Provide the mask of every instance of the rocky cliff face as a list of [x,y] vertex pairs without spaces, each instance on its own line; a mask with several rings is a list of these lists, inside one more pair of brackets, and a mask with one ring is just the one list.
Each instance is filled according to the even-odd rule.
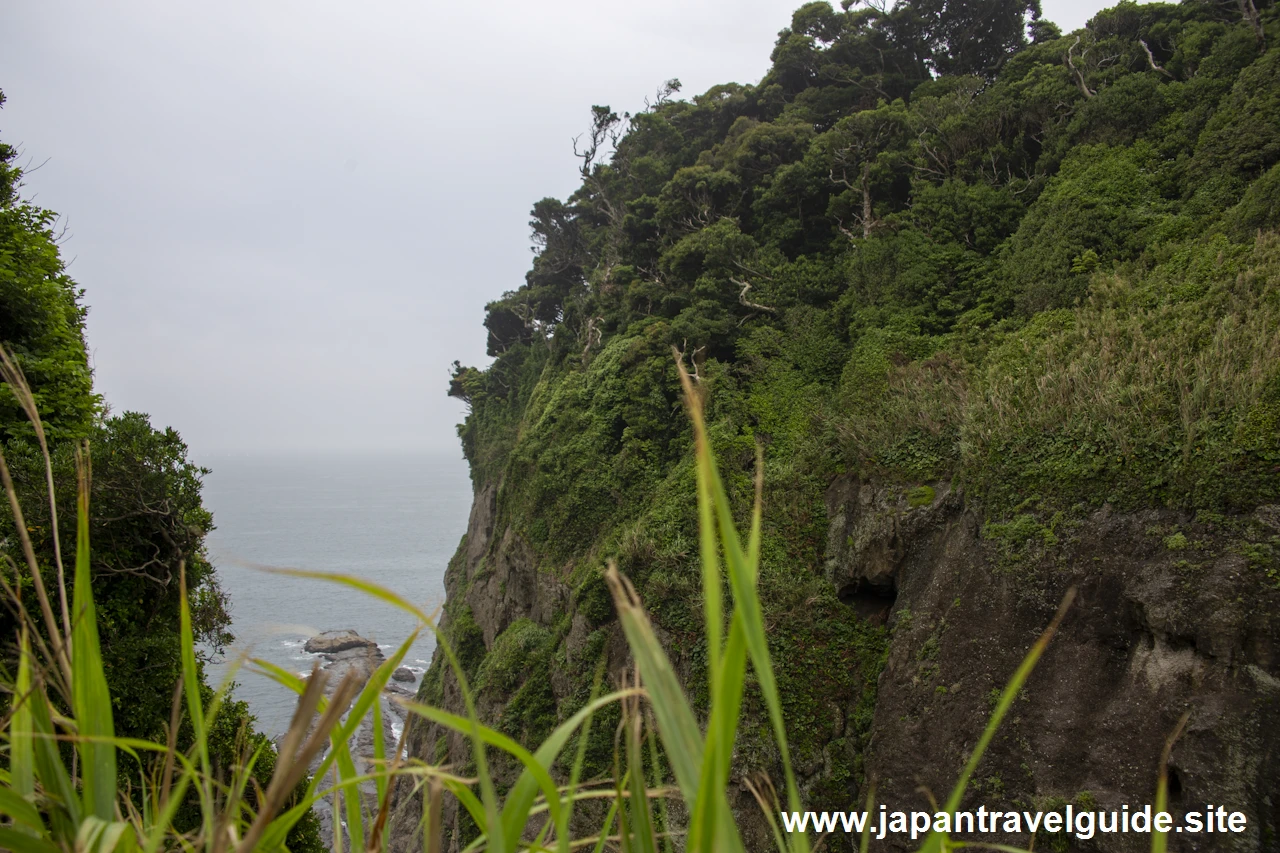
[[[816,746],[797,766],[806,793],[828,783],[838,752],[859,749],[860,778],[844,782],[853,800],[865,796],[866,782],[875,781],[878,802],[907,809],[928,807],[924,790],[944,799],[986,723],[996,696],[1072,586],[1078,590],[1076,602],[979,769],[966,800],[974,806],[1114,808],[1151,802],[1162,744],[1184,711],[1191,710],[1190,725],[1172,753],[1171,804],[1175,811],[1214,802],[1249,814],[1249,834],[1176,838],[1172,850],[1267,850],[1277,844],[1280,810],[1273,791],[1280,767],[1280,595],[1256,544],[1280,537],[1280,507],[1262,507],[1249,516],[1188,518],[1173,512],[1114,513],[1109,510],[1041,523],[1028,514],[1006,524],[982,524],[973,508],[945,482],[907,489],[840,477],[826,492],[829,525],[824,574],[853,620],[866,620],[889,629],[887,662],[880,676],[868,743],[846,737],[855,708],[838,708],[832,728],[816,733]],[[568,622],[549,684],[559,704],[571,696],[569,674],[606,656],[612,670],[626,665],[625,646],[615,630],[589,661],[583,657],[590,622],[575,608],[567,582],[539,566],[520,531],[497,523],[497,487],[487,483],[476,494],[468,531],[445,577],[450,601],[464,603],[486,651],[520,619],[545,627]],[[409,725],[409,754],[462,768],[470,762],[469,744],[434,725]],[[1114,835],[1083,842],[1063,837],[1038,837],[1034,849],[1120,851],[1146,849],[1146,835]],[[421,802],[404,783],[398,795],[392,827],[393,850],[415,848]],[[455,682],[444,676],[436,698],[453,711],[463,710]],[[454,845],[462,835],[458,809],[446,801],[445,828]],[[481,713],[501,726],[505,708],[482,692]],[[741,797],[749,840],[752,805]],[[1032,842],[1026,834],[1003,839],[1022,846]]]
[[[476,491],[466,533],[444,576],[450,612],[459,613],[458,604],[464,605],[479,632],[485,650],[493,648],[498,637],[518,620],[527,619],[543,625],[551,624],[565,612],[569,602],[568,586],[537,570],[531,550],[517,531],[509,526],[497,529],[497,485],[489,482]],[[465,738],[440,726],[411,718],[406,735],[407,755],[461,768],[469,765],[472,759],[470,743]],[[390,841],[393,852],[421,849],[419,823],[422,818],[422,800],[407,782],[400,783],[391,820]],[[440,696],[428,696],[424,685],[418,698],[435,701],[455,713],[465,713],[465,702],[438,649],[432,660],[432,672],[439,677]],[[453,798],[446,798],[443,815],[450,850],[460,849],[460,810]],[[481,701],[480,712],[490,723],[501,718],[502,706]],[[441,627],[459,637],[447,612]],[[494,769],[499,774],[516,770],[498,763]]]
[[[1280,534],[1280,507],[1264,507],[1247,517],[1198,521],[1170,512],[1113,513],[1105,508],[1054,531],[1027,525],[1014,536],[998,527],[985,529],[946,484],[934,484],[926,504],[912,508],[902,491],[840,478],[827,493],[832,519],[826,571],[843,599],[874,618],[886,613],[892,632],[888,661],[881,676],[866,766],[881,802],[925,809],[924,787],[943,800],[984,726],[996,694],[1050,619],[1066,589],[1075,586],[1079,596],[980,768],[967,800],[973,804],[1118,808],[1151,802],[1162,745],[1184,711],[1191,710],[1189,728],[1173,750],[1170,786],[1172,810],[1222,803],[1248,813],[1251,831],[1243,836],[1177,838],[1171,850],[1275,850],[1280,813],[1274,790],[1280,767],[1280,593],[1250,557],[1250,543]],[[1083,850],[1145,850],[1150,845],[1145,835],[1096,836]],[[1006,841],[1027,844],[1027,836]]]

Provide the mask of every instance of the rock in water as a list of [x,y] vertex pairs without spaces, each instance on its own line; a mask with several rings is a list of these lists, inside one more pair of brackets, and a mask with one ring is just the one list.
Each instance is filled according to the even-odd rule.
[[395,681],[400,682],[412,682],[416,680],[415,673],[408,667],[402,666],[393,671],[391,678]]
[[348,630],[342,631],[328,631],[307,640],[304,646],[304,650],[309,653],[332,654],[350,649],[363,648],[376,648],[377,644],[373,641],[362,637],[353,631]]

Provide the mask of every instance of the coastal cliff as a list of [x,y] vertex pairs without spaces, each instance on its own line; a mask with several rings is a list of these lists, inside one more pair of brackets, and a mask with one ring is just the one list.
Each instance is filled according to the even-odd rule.
[[[1151,802],[1163,744],[1185,710],[1192,715],[1170,765],[1173,809],[1227,802],[1250,817],[1247,834],[1179,840],[1185,850],[1267,850],[1277,839],[1277,606],[1280,595],[1280,237],[1280,39],[1273,5],[1249,19],[1203,4],[1116,6],[1068,37],[1043,20],[1001,42],[948,47],[904,27],[912,7],[839,11],[820,1],[798,9],[757,86],[723,85],[683,102],[671,80],[639,115],[596,107],[581,147],[583,186],[566,201],[543,199],[531,211],[536,257],[524,285],[487,306],[488,368],[455,365],[449,392],[470,406],[460,433],[475,487],[469,527],[447,572],[443,628],[487,723],[531,746],[587,701],[597,680],[616,685],[631,664],[602,574],[611,561],[633,582],[694,705],[705,708],[706,674],[691,438],[677,383],[677,358],[705,392],[710,439],[741,524],[749,512],[758,449],[764,461],[760,600],[805,808],[848,809],[876,786],[878,801],[909,809],[949,790],[1010,676],[1071,587],[1077,600],[968,790],[972,803],[1036,808]],[[780,766],[759,699],[749,687],[734,756],[735,815],[749,850],[773,843],[745,782]],[[410,754],[468,772],[471,751],[462,738],[417,720],[407,730]],[[602,712],[583,748],[585,777],[611,774],[615,716]],[[394,849],[414,844],[422,805],[402,780],[390,824]],[[458,682],[438,651],[418,697],[461,712]],[[1143,845],[1140,835],[1037,839],[1035,849],[1127,851]],[[476,831],[467,812],[444,800],[445,849],[461,849]],[[498,764],[499,784],[518,768]]]
[[[1161,749],[1184,711],[1192,712],[1170,767],[1173,810],[1229,801],[1255,818],[1250,833],[1186,849],[1265,850],[1275,841],[1280,809],[1273,796],[1280,769],[1280,591],[1249,566],[1250,543],[1273,541],[1280,532],[1280,507],[1267,506],[1237,518],[1200,520],[1168,511],[1117,513],[1104,506],[1058,533],[1062,542],[1028,560],[1010,561],[1007,541],[987,539],[975,514],[940,483],[934,503],[912,508],[900,491],[840,479],[827,494],[833,517],[827,572],[845,599],[891,603],[889,655],[879,686],[865,765],[882,801],[923,806],[922,787],[940,794],[949,789],[989,715],[994,697],[1071,586],[1078,592],[1074,605],[982,765],[969,804],[1108,809],[1151,801]],[[1096,843],[1098,850],[1146,850],[1146,837],[1118,835]],[[1006,843],[1026,843],[1026,836],[1005,839]]]
[[[865,796],[864,781],[876,780],[878,801],[925,809],[924,789],[939,795],[950,788],[993,707],[993,698],[1050,618],[1067,588],[1076,587],[1079,596],[1040,667],[983,763],[969,798],[973,804],[1114,809],[1151,800],[1160,751],[1184,710],[1193,712],[1171,766],[1172,809],[1226,801],[1255,818],[1250,833],[1187,849],[1263,850],[1280,826],[1280,807],[1272,796],[1280,775],[1280,590],[1249,566],[1250,545],[1280,537],[1280,507],[1264,506],[1248,516],[1201,521],[1168,511],[1117,513],[1104,506],[1064,531],[1062,544],[1012,543],[1040,552],[1011,562],[1007,539],[985,537],[977,517],[947,483],[934,484],[931,502],[912,506],[905,490],[839,477],[826,492],[830,529],[823,574],[851,620],[888,625],[887,643],[868,725],[866,702],[835,696],[798,769],[804,792],[821,797],[842,767],[860,769],[848,801]],[[516,623],[534,624],[551,636],[572,597],[567,583],[539,572],[511,528],[494,535],[494,488],[479,491],[466,537],[445,579],[451,600],[467,602],[487,649]],[[587,616],[571,610],[570,627],[559,640],[561,656],[547,676],[557,708],[573,701],[573,685],[596,658],[583,659],[590,631]],[[470,743],[456,733],[415,722],[406,741],[410,754],[465,767],[470,761]],[[419,812],[410,801],[397,810],[398,849],[412,849]],[[599,649],[614,672],[628,665],[621,632],[611,629]],[[1098,842],[1091,850],[1145,850],[1145,837],[1120,835]],[[767,827],[750,815],[755,803],[742,796],[743,823],[767,846]],[[481,711],[500,725],[507,699],[490,694]],[[445,803],[446,826],[461,835],[457,805]],[[461,711],[456,688],[434,697]],[[667,652],[677,661],[685,655],[674,645]],[[890,849],[912,849],[904,838]],[[1025,845],[1027,835],[1003,839]]]

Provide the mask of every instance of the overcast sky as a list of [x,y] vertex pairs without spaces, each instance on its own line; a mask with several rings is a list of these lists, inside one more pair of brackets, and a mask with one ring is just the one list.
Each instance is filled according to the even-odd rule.
[[[41,2],[7,2],[0,37],[0,86],[9,100],[0,114],[0,139],[22,147],[25,162],[45,164],[26,178],[26,194],[64,215],[69,235],[62,248],[90,306],[88,334],[98,388],[115,411],[140,410],[181,431],[198,460],[230,452],[454,450],[462,406],[444,395],[451,361],[484,364],[483,304],[520,284],[529,264],[528,209],[539,197],[569,195],[577,183],[570,139],[585,128],[592,103],[635,111],[663,80],[678,76],[688,97],[721,82],[755,83],[765,73],[774,39],[801,0],[591,0],[408,2]],[[1069,32],[1105,5],[1101,0],[1044,0],[1045,16]]]

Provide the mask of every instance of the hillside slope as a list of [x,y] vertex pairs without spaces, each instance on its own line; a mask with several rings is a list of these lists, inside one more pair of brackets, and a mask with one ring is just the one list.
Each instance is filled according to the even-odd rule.
[[[530,221],[538,253],[524,285],[488,305],[489,368],[456,367],[450,392],[471,406],[460,432],[476,486],[470,526],[448,573],[445,625],[490,722],[531,743],[586,700],[597,670],[615,674],[628,663],[601,575],[611,559],[635,582],[695,700],[704,681],[690,433],[680,406],[673,348],[707,388],[714,448],[745,513],[757,443],[765,457],[765,525],[761,593],[808,806],[846,809],[877,779],[881,800],[907,808],[951,782],[982,727],[991,689],[1004,681],[1071,584],[1082,599],[971,794],[980,803],[1148,802],[1162,740],[1187,706],[1192,727],[1174,757],[1181,804],[1231,801],[1253,819],[1242,849],[1266,849],[1280,828],[1276,734],[1280,627],[1280,75],[1280,26],[1275,5],[1118,5],[1066,37],[1025,4],[994,4],[995,18],[971,19],[964,4],[922,2],[838,11],[818,1],[801,7],[776,42],[771,69],[757,86],[729,84],[682,102],[674,80],[637,116],[594,107],[592,128],[579,140],[583,185],[568,201],[538,201]],[[776,770],[774,750],[750,707],[738,746],[738,777]],[[408,734],[414,754],[467,765],[467,747],[432,727],[416,724]],[[457,708],[457,688],[438,656],[422,686],[423,698]],[[587,751],[589,772],[610,773],[613,726],[603,722]],[[403,798],[396,844],[407,843],[416,807]],[[466,814],[448,810],[454,843],[469,835]],[[1122,851],[1142,839],[1116,835],[1095,848]]]

